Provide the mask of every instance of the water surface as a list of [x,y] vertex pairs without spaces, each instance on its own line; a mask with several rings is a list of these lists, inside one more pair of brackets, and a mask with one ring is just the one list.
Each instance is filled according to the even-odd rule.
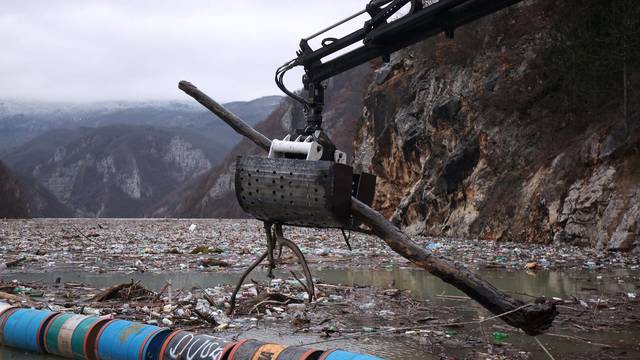
[[[622,293],[637,292],[640,281],[640,272],[618,271],[607,273],[583,272],[511,272],[492,270],[484,270],[479,274],[501,289],[527,299],[529,295],[552,297],[567,299],[574,296],[584,300]],[[456,289],[424,271],[416,269],[358,269],[345,270],[317,269],[312,272],[319,281],[331,284],[373,286],[383,288],[393,287],[411,291],[414,297],[431,300],[438,304],[455,307],[457,316],[470,320],[489,313],[474,302],[448,299],[441,295],[464,295]],[[233,284],[239,279],[240,273],[192,272],[170,273],[110,273],[98,274],[64,269],[47,273],[13,273],[0,275],[2,281],[18,280],[43,282],[53,286],[57,283],[83,283],[89,286],[101,288],[132,280],[142,282],[143,286],[157,291],[169,280],[175,288],[189,289],[195,287],[205,288],[223,284]],[[321,348],[343,348],[348,350],[375,354],[390,360],[398,359],[409,360],[437,359],[437,356],[426,354],[419,344],[409,338],[375,336],[358,340],[348,339],[317,345]],[[636,328],[619,332],[601,331],[579,336],[588,338],[593,341],[613,345],[627,352],[630,359],[639,358],[640,329]],[[307,334],[285,335],[270,328],[259,327],[246,332],[242,336],[294,345],[322,340],[315,336]],[[543,335],[539,338],[557,358],[572,358],[571,353],[584,352],[586,347],[593,346],[581,342]],[[547,359],[532,338],[512,332],[508,341],[525,350],[532,351],[535,359]],[[56,359],[56,357],[26,354],[22,351],[0,348],[0,360],[7,359]],[[254,279],[265,279],[265,273],[256,273]],[[469,333],[474,333],[474,329],[464,330]],[[458,355],[453,348],[451,356]],[[594,352],[601,349],[594,346]],[[576,335],[565,331],[566,335]]]

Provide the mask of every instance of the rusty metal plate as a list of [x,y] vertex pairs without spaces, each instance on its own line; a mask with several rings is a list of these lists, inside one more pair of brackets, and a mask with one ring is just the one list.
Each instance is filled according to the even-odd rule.
[[294,159],[273,159],[262,157],[242,157],[237,160],[235,178],[236,196],[243,210],[262,220],[298,226],[346,228],[350,221],[351,191],[353,169],[348,166],[328,161],[310,161]]

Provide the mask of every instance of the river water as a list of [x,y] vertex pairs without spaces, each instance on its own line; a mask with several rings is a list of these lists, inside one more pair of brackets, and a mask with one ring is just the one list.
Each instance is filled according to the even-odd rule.
[[[567,299],[573,296],[585,298],[623,293],[637,293],[640,282],[640,274],[636,272],[621,271],[598,273],[585,271],[575,272],[513,272],[484,270],[479,273],[500,289],[510,292]],[[314,277],[327,284],[372,286],[384,288],[392,284],[397,288],[411,291],[414,297],[436,301],[444,305],[456,307],[456,315],[468,319],[486,316],[487,312],[474,302],[443,298],[442,295],[463,295],[457,290],[424,271],[416,269],[356,269],[343,270],[317,269],[313,271]],[[181,273],[113,273],[97,274],[67,270],[45,273],[16,273],[0,275],[0,280],[9,281],[14,279],[47,283],[64,282],[83,283],[93,287],[102,288],[132,280],[140,280],[144,286],[157,291],[170,279],[174,288],[211,287],[223,284],[233,284],[240,278],[238,273],[185,272]],[[399,359],[408,360],[438,359],[424,354],[419,344],[402,337],[377,337],[368,339],[335,341],[325,346],[375,354],[389,360]],[[625,350],[630,359],[640,359],[640,327],[617,332],[601,331],[580,336],[595,342],[614,345]],[[557,359],[572,358],[572,353],[583,350],[587,343],[544,335],[539,338]],[[279,335],[272,329],[254,328],[242,336],[289,344],[309,343],[319,339],[312,335]],[[524,350],[532,352],[535,360],[547,358],[532,338],[513,332],[509,338],[509,342]],[[56,357],[27,354],[20,351],[0,347],[0,360],[9,359],[21,360],[26,359],[48,360]],[[264,278],[264,274],[257,274],[256,279]],[[564,335],[573,335],[565,330]]]

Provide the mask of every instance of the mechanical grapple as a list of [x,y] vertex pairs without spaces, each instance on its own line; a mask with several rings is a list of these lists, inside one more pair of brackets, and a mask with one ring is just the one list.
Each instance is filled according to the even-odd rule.
[[351,166],[346,165],[348,155],[336,149],[330,156],[325,156],[325,147],[315,140],[313,136],[299,136],[293,141],[289,135],[283,140],[273,140],[268,157],[249,156],[239,158],[236,163],[235,182],[236,195],[242,209],[262,221],[287,225],[312,227],[333,228],[356,230],[358,225],[351,216],[351,196],[371,205],[375,188],[375,176],[365,173],[355,174]]

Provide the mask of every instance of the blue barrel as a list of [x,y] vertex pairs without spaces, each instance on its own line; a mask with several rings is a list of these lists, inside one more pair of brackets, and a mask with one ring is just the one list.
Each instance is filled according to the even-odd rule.
[[319,360],[383,360],[381,358],[369,355],[353,353],[341,350],[332,350],[326,352],[321,356]]
[[7,320],[13,312],[17,311],[20,308],[14,307],[4,307],[0,312],[0,344],[4,344],[4,339],[3,335],[5,326]]
[[[102,328],[98,336],[96,354],[100,360],[140,360],[144,359],[149,348],[150,343],[154,336],[165,330],[156,326],[142,324],[121,320],[112,320]],[[159,353],[161,344],[157,348],[157,353]]]
[[169,336],[173,332],[169,329],[164,328],[152,335],[146,343],[143,352],[143,357],[139,358],[142,360],[157,360],[161,359],[162,353],[162,349],[165,342]]
[[44,352],[44,330],[51,319],[59,313],[47,311],[30,309],[19,309],[8,316],[3,331],[3,344],[12,347],[27,351],[36,352]]

